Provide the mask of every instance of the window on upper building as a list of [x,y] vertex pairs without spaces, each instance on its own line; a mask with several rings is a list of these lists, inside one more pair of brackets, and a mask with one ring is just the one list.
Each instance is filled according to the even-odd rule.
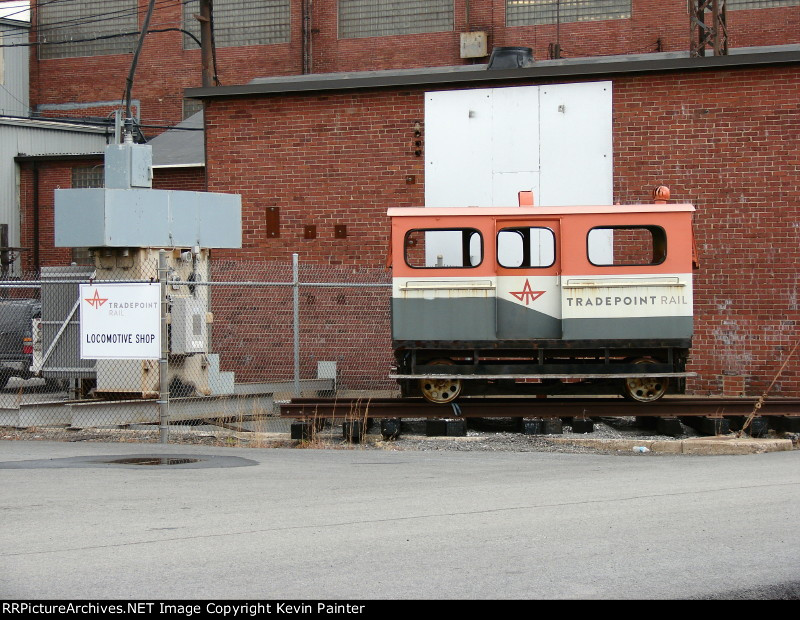
[[130,53],[134,51],[138,36],[138,0],[73,0],[69,2],[39,1],[37,5],[36,31],[39,44],[39,59],[45,59]]
[[203,101],[198,99],[185,98],[183,101],[183,118],[184,120],[192,116],[198,112],[203,111]]
[[506,25],[511,26],[517,26],[561,23],[631,18],[631,0],[506,0]]
[[[290,41],[290,10],[291,0],[214,0],[213,8],[214,39],[216,47],[230,47],[284,43]],[[190,0],[184,4],[183,13],[184,29],[192,33],[200,39],[200,22],[193,16],[200,13],[199,0]],[[197,43],[190,37],[184,35],[184,49],[197,49]]]
[[97,165],[89,167],[78,167],[72,168],[72,188],[100,188],[104,187],[104,165]]
[[454,0],[338,0],[338,28],[339,38],[359,38],[444,31],[452,31],[454,26]]
[[728,0],[726,3],[726,10],[750,9],[769,8],[791,6],[800,6],[800,0]]

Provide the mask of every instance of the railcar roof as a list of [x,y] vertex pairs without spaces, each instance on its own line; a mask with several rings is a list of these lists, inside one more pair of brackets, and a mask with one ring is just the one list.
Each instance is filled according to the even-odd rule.
[[691,212],[696,210],[692,204],[669,204],[606,205],[588,206],[568,206],[550,207],[546,206],[504,207],[396,207],[388,208],[388,217],[419,217],[480,216],[519,216],[532,215],[539,216],[581,214],[624,214],[649,213]]

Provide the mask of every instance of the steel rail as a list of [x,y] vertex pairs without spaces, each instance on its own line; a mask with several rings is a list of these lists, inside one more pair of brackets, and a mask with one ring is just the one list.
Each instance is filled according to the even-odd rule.
[[[580,417],[668,417],[701,416],[709,417],[742,416],[751,414],[758,398],[664,398],[654,402],[644,404],[617,398],[549,398],[463,398],[448,404],[432,404],[420,398],[398,399],[341,398],[337,399],[293,399],[288,403],[280,403],[280,416],[290,418],[342,418],[346,419],[381,418],[526,417],[541,418]],[[775,398],[766,400],[758,413],[762,416],[800,416],[800,399],[787,399]]]
[[628,373],[603,374],[599,373],[576,373],[570,374],[560,373],[544,374],[493,374],[489,372],[476,372],[471,374],[453,374],[435,373],[413,374],[390,374],[389,379],[407,379],[411,380],[430,379],[488,380],[511,379],[599,379],[622,378],[663,378],[692,377],[697,376],[697,372],[670,372]]

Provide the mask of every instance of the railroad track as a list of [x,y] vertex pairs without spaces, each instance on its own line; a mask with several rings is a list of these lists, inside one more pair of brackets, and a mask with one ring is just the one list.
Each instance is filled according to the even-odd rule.
[[[421,399],[346,398],[310,399],[296,399],[280,405],[280,416],[297,419],[326,418],[358,419],[363,418],[490,418],[496,417],[535,418],[578,418],[635,416],[660,418],[748,416],[754,412],[759,398],[700,398],[666,397],[654,402],[645,404],[628,401],[620,398],[464,398],[449,404],[433,404]],[[780,416],[787,417],[800,416],[800,399],[774,398],[764,400],[756,414],[765,417]]]

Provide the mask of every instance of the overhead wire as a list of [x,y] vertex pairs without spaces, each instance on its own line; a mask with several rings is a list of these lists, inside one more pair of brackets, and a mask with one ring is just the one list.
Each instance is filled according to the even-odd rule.
[[149,0],[148,8],[138,41],[136,49],[134,53],[130,70],[126,82],[125,104],[126,106],[126,122],[132,122],[131,115],[131,96],[133,80],[139,57],[154,9],[155,4],[155,0]]
[[[146,9],[140,9],[137,1],[133,6],[113,10],[99,11],[89,14],[56,21],[52,21],[43,25],[38,23],[33,26],[37,28],[58,29],[81,24],[87,24],[118,19],[121,17],[127,17],[146,13]],[[178,5],[185,4],[193,0],[158,0],[157,4],[160,9],[167,8]],[[59,0],[68,2],[76,0]]]
[[[0,44],[0,47],[28,47],[42,45],[56,45],[135,36],[139,37],[130,72],[126,82],[125,93],[121,100],[125,107],[126,113],[126,118],[131,119],[131,92],[133,84],[133,76],[145,35],[150,33],[176,31],[183,33],[193,40],[200,47],[200,41],[194,34],[182,28],[171,27],[165,28],[148,28],[149,24],[157,7],[162,10],[167,8],[185,5],[195,0],[149,0],[144,21],[141,30],[59,41],[40,41],[20,43]],[[98,23],[111,20],[117,20],[121,17],[136,15],[143,12],[138,8],[138,4],[134,10],[125,9],[108,11],[82,16],[77,18],[64,20],[33,28],[33,32],[38,34],[49,33],[54,30]],[[39,7],[47,5],[69,2],[71,0],[47,0],[40,3]],[[19,28],[8,28],[0,32],[18,32]],[[166,23],[174,23],[174,20],[161,20],[160,25]],[[154,125],[153,128],[169,128],[173,126],[158,126]]]
[[[73,25],[89,18],[96,17],[102,15],[109,15],[113,12],[107,12],[105,13],[98,13],[94,15],[89,15],[77,18],[72,18],[65,20],[51,22],[53,26],[65,27]],[[37,4],[36,4],[38,12],[42,6],[43,7],[55,4],[74,2],[76,0],[48,0]],[[30,27],[32,32],[36,31],[39,25],[32,22]],[[33,5],[37,0],[31,0],[32,4],[30,10],[33,10]],[[120,11],[116,11],[112,13],[117,13]],[[129,11],[129,8],[124,10]]]
[[26,103],[22,101],[17,97],[15,96],[13,92],[9,90],[6,86],[1,83],[0,84],[0,88],[1,88],[12,98],[22,105],[25,110],[29,109],[29,107]]
[[[88,15],[50,22],[45,24],[31,23],[30,31],[37,35],[81,25],[95,24],[143,14],[147,11],[139,9],[137,3],[135,7],[99,12]],[[158,0],[155,7],[160,10],[180,5],[185,5],[196,0]],[[50,0],[39,4],[41,6],[65,2],[72,2],[76,0]],[[14,28],[9,27],[5,30],[0,30],[0,33],[5,31],[12,32]],[[168,23],[174,23],[173,19]]]
[[[29,47],[43,45],[57,45],[92,41],[132,36],[140,34],[141,31],[132,31],[130,32],[118,33],[107,35],[102,35],[94,37],[79,39],[73,39],[61,41],[55,41],[44,43],[38,42],[34,42],[7,44],[0,44],[0,47],[4,47],[8,48],[15,47]],[[159,29],[148,29],[146,33],[155,33],[177,31],[186,35],[196,42],[199,47],[201,43],[199,39],[192,33],[181,28],[163,28]]]
[[[26,8],[20,8],[19,10],[4,14],[0,16],[0,19],[5,19],[14,18],[11,16],[17,15],[21,13],[28,13],[30,10],[30,5]],[[27,20],[14,20],[17,21],[21,21],[25,22]]]

